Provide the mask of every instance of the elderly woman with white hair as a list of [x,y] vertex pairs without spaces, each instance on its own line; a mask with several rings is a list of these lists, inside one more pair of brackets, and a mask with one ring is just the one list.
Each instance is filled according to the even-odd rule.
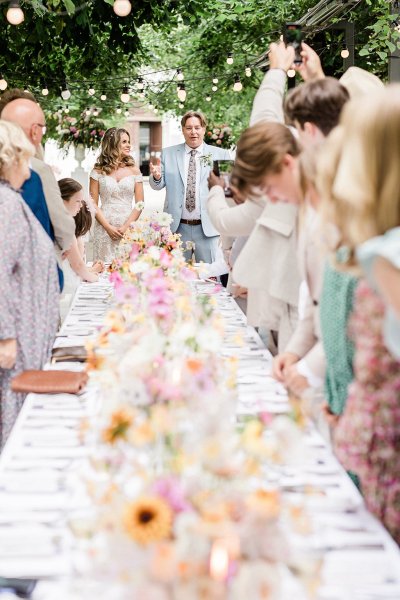
[[58,282],[56,260],[53,245],[38,221],[22,198],[18,190],[29,176],[29,158],[34,155],[34,148],[18,125],[0,120],[0,309],[0,442],[3,447],[25,398],[23,394],[13,392],[10,388],[11,378],[26,369],[40,369],[49,357],[58,324]]

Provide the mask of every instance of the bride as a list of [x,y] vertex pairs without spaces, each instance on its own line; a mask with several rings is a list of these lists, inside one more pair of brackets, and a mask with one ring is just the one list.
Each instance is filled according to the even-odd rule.
[[141,211],[133,205],[133,199],[137,203],[142,202],[144,198],[143,186],[141,173],[134,160],[130,155],[131,148],[130,135],[125,129],[112,127],[106,131],[101,143],[100,155],[90,174],[90,195],[98,207],[101,199],[101,206],[96,211],[96,219],[93,242],[93,257],[94,261],[100,260],[108,263],[112,261],[115,255],[118,244],[131,223],[139,218]]

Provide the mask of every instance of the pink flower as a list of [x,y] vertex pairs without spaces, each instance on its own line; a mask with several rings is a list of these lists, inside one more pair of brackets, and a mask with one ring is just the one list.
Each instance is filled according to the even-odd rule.
[[216,142],[217,145],[221,145],[221,143],[222,143],[220,139],[219,138]]
[[76,138],[80,137],[79,136],[79,131],[78,131],[72,135],[75,137]]
[[70,132],[73,133],[75,133],[77,131],[76,127],[72,126],[70,128]]
[[130,260],[134,262],[140,253],[140,246],[138,243],[134,242],[131,247],[130,256]]
[[95,136],[96,134],[96,130],[92,130],[90,133],[91,136]]
[[120,285],[123,284],[123,280],[120,274],[116,271],[115,271],[111,273],[109,277],[109,281],[114,284],[115,288],[116,287]]
[[177,513],[190,510],[191,506],[186,499],[182,484],[176,477],[171,476],[169,477],[165,477],[155,481],[152,487],[152,491],[168,502],[173,511]]

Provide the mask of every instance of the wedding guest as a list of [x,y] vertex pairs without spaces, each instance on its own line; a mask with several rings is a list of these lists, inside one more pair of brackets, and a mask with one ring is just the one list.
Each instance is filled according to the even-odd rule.
[[[58,260],[61,265],[61,255],[69,251],[73,242],[75,229],[73,220],[66,210],[62,201],[56,179],[50,167],[40,157],[42,153],[41,144],[45,129],[45,117],[42,109],[36,102],[26,97],[26,92],[21,91],[21,97],[15,99],[15,93],[2,109],[1,118],[19,124],[36,150],[36,156],[31,158],[32,177],[33,181],[28,180],[25,184],[26,188],[23,192],[23,197],[39,220],[46,231],[54,241]],[[33,174],[38,174],[40,182]],[[45,203],[42,202],[44,193]],[[12,91],[17,94],[17,89]]]
[[90,194],[97,206],[96,213],[96,220],[93,237],[93,249],[94,259],[109,263],[115,258],[117,246],[130,225],[140,217],[144,198],[142,174],[131,155],[131,144],[129,132],[122,128],[112,127],[105,132],[101,143],[100,154],[90,174]]
[[[247,309],[247,317],[249,324],[256,326],[267,332],[267,341],[269,349],[276,354],[277,344],[282,349],[290,337],[296,325],[298,293],[300,282],[295,258],[296,246],[295,226],[297,217],[297,208],[283,202],[273,205],[264,197],[252,194],[243,204],[229,208],[224,197],[223,189],[218,180],[211,175],[209,180],[210,190],[208,201],[208,209],[211,221],[223,236],[248,236],[248,240],[236,258],[232,279],[243,288],[248,288]],[[286,72],[293,63],[294,49],[281,43],[270,45],[270,69],[265,76],[254,100],[250,123],[253,124],[262,121],[284,122],[283,101],[286,84]]]
[[[230,151],[204,143],[204,137],[206,130],[206,118],[200,111],[189,111],[181,118],[181,126],[185,142],[162,150],[161,166],[150,163],[151,175],[149,181],[151,187],[156,190],[166,189],[166,198],[164,210],[173,216],[171,227],[172,231],[181,234],[183,242],[193,242],[195,246],[195,258],[197,262],[212,263],[215,259],[217,249],[219,232],[212,224],[209,218],[206,205],[208,193],[207,178],[211,170],[214,160],[230,159]],[[190,259],[188,252],[185,258]]]
[[[368,508],[379,517],[398,543],[400,539],[400,462],[398,458],[400,439],[400,361],[392,356],[385,345],[382,332],[385,315],[385,304],[366,280],[361,280],[356,291],[353,314],[350,321],[350,331],[355,343],[354,380],[350,386],[344,413],[338,419],[334,432],[335,450],[343,465],[357,474]],[[336,225],[348,250],[347,268],[353,268],[357,246],[375,236],[381,236],[399,225],[400,203],[400,185],[398,165],[400,154],[400,85],[394,85],[349,103],[343,115],[341,136],[336,136],[337,152],[332,157],[337,166],[330,190],[323,198],[332,222]]]
[[400,360],[400,259],[400,226],[389,230],[383,235],[372,238],[361,244],[356,251],[357,259],[370,283],[378,291],[385,303],[385,317],[383,330],[384,342],[394,357]]
[[58,324],[58,286],[56,261],[52,243],[18,191],[29,176],[29,160],[33,155],[35,150],[20,127],[12,123],[0,120],[0,253],[1,257],[0,266],[0,388],[1,422],[0,442],[3,447],[24,400],[24,395],[11,392],[10,379],[25,369],[41,369],[49,357]]

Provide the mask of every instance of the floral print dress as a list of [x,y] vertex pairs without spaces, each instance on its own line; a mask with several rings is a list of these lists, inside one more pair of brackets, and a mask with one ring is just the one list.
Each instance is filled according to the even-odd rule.
[[345,410],[337,425],[334,436],[335,450],[339,459],[346,468],[356,473],[360,480],[367,507],[380,519],[398,543],[400,542],[400,362],[391,355],[384,344],[382,332],[382,326],[385,314],[385,306],[380,298],[363,279],[358,285],[355,296],[354,310],[349,323],[349,332],[355,343],[354,374],[355,378],[350,386]]
[[12,377],[27,369],[40,369],[49,358],[59,319],[59,311],[58,307],[59,293],[57,266],[53,244],[49,237],[20,195],[5,182],[0,181],[0,340],[17,339],[17,357],[15,366],[11,369],[0,368],[0,446],[4,445],[24,401],[25,394],[11,392],[10,385]]

